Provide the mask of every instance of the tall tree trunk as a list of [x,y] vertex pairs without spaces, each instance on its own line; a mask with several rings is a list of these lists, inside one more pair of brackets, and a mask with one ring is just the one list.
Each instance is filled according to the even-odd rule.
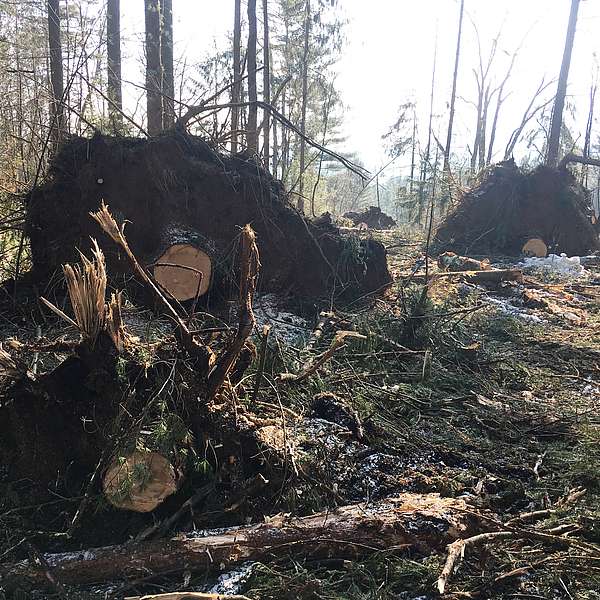
[[483,107],[483,88],[481,84],[478,79],[478,92],[477,113],[476,128],[470,164],[470,168],[472,173],[474,172],[476,167],[480,141],[481,131],[481,123]]
[[459,64],[461,43],[464,8],[464,0],[461,1],[459,17],[459,21],[455,59],[452,88],[449,112],[449,118],[446,145],[444,151],[444,172],[449,172],[449,160],[451,147],[453,124],[454,118],[457,83],[457,79]]
[[503,91],[505,82],[503,82],[499,90],[497,102],[493,120],[490,133],[490,139],[487,151],[486,165],[489,165],[491,163],[493,154],[493,148],[496,136],[497,126],[501,107],[504,100]]
[[247,131],[247,147],[249,152],[256,155],[258,150],[257,109],[257,81],[256,74],[257,68],[256,64],[257,40],[256,0],[248,0],[248,27],[249,31],[248,36],[247,56],[248,74],[248,97],[249,103]]
[[[596,76],[590,87],[590,102],[587,121],[585,139],[583,150],[583,155],[586,159],[589,157],[591,142],[591,135],[592,131],[595,102],[595,98],[597,87],[597,73]],[[583,184],[586,188],[588,184],[588,165],[583,165],[582,170],[582,186]]]
[[112,129],[118,131],[122,124],[122,90],[121,67],[120,19],[120,0],[107,0],[107,62],[108,66],[107,83],[107,95],[109,100],[108,109],[109,118]]
[[52,139],[55,145],[60,144],[65,132],[64,94],[63,71],[60,16],[60,0],[47,0],[48,26],[48,36],[50,63],[50,79],[52,91],[51,110],[51,115]]
[[486,165],[491,164],[493,153],[493,147],[495,142],[498,120],[501,107],[505,99],[504,93],[504,89],[510,77],[516,58],[521,47],[521,44],[513,54],[508,70],[498,90],[498,97],[491,129],[489,143],[487,153]]
[[235,154],[238,150],[238,137],[239,123],[240,107],[234,105],[240,102],[241,96],[241,87],[240,83],[241,75],[241,0],[235,0],[234,15],[233,55],[233,84],[232,88],[231,101],[234,106],[232,107],[231,122],[231,152]]
[[409,193],[412,198],[414,187],[415,158],[416,152],[416,110],[413,104],[413,127],[412,140],[411,161],[411,165],[409,185]]
[[587,158],[589,155],[591,143],[591,135],[593,124],[594,111],[595,103],[595,97],[597,89],[597,80],[594,80],[590,88],[590,102],[587,121],[585,138],[583,152],[583,156]]
[[173,15],[172,0],[160,0],[160,14],[161,18],[160,27],[161,81],[162,103],[162,126],[163,130],[167,130],[173,127],[175,121],[174,98],[174,62],[173,39]]
[[437,36],[436,36],[434,53],[430,99],[430,108],[428,130],[428,139],[424,158],[422,164],[421,175],[419,185],[419,195],[418,200],[419,204],[418,208],[417,223],[421,224],[423,215],[425,199],[425,185],[429,164],[431,148],[433,109],[435,90],[436,65],[437,59]]
[[[273,139],[272,168],[271,166],[273,176],[277,179],[278,170],[279,154],[279,147],[277,129],[277,122],[274,118],[272,125]],[[276,102],[274,102],[274,106],[276,107]]]
[[162,78],[160,42],[160,0],[144,0],[145,12],[146,65],[147,123],[148,134],[152,136],[159,134],[162,130],[162,105],[161,86]]
[[[280,171],[281,169],[281,180],[285,181],[288,173],[289,165],[289,132],[286,127],[281,127],[281,154],[282,152]],[[281,114],[286,117],[287,92],[285,88],[282,95]],[[289,110],[288,112],[288,119],[289,117]]]
[[[304,36],[303,61],[302,64],[302,90],[300,130],[303,137],[306,132],[306,117],[308,98],[308,67],[311,11],[310,0],[306,0],[305,9]],[[306,143],[304,137],[300,141],[299,189],[298,208],[300,212],[304,212],[304,172],[306,168]]]
[[[331,105],[334,89],[333,80],[330,85],[330,89],[325,102],[323,114],[323,133],[321,145],[326,147],[330,111],[331,109]],[[319,158],[319,164],[317,173],[317,177],[314,184],[311,199],[311,215],[316,218],[315,209],[315,203],[316,193],[321,179],[323,158],[323,154],[321,151]]]
[[493,92],[490,92],[489,84],[484,95],[480,129],[478,160],[478,169],[480,170],[485,167],[486,149],[487,122],[489,106]]
[[562,118],[565,100],[570,64],[576,29],[577,19],[580,0],[572,0],[565,45],[552,116],[550,132],[547,151],[546,162],[547,166],[556,167],[558,162],[558,157],[560,145],[560,137],[562,125]]
[[[271,79],[270,66],[270,55],[269,24],[268,0],[263,0],[263,92],[263,98],[265,103],[270,104],[271,100],[270,77]],[[268,110],[264,110],[263,121],[263,151],[264,163],[267,169],[269,168],[270,146],[270,114]]]

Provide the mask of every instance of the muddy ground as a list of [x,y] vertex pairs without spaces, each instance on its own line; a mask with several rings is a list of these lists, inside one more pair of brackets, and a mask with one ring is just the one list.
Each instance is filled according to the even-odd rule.
[[[268,502],[251,500],[224,517],[219,500],[211,497],[180,521],[174,531],[238,523],[278,513],[304,514],[357,501],[366,502],[405,491],[433,492],[466,499],[475,511],[483,511],[502,524],[527,513],[542,511],[531,526],[556,537],[502,540],[467,549],[464,561],[449,582],[447,598],[599,598],[600,580],[600,336],[600,268],[590,261],[581,277],[539,270],[526,273],[525,287],[549,296],[552,303],[528,301],[519,283],[488,290],[457,280],[440,279],[431,289],[429,300],[414,326],[410,349],[397,346],[421,293],[422,255],[420,243],[391,232],[366,232],[385,244],[395,285],[384,298],[347,305],[317,343],[307,346],[322,306],[301,307],[287,297],[259,296],[255,303],[258,321],[255,341],[260,342],[260,324],[269,323],[273,326],[265,368],[266,383],[252,406],[273,419],[286,414],[287,432],[297,440],[296,453],[308,477],[290,478]],[[435,585],[446,556],[439,554],[424,556],[392,549],[357,560],[298,561],[286,550],[274,564],[252,563],[219,578],[187,572],[135,582],[116,582],[109,587],[71,591],[72,597],[119,598],[143,593],[188,590],[242,593],[252,599],[424,599],[438,597]],[[81,498],[55,495],[42,505],[25,503],[32,481],[0,479],[0,563],[27,558],[26,540],[44,552],[74,548],[62,536]],[[324,369],[304,382],[283,388],[274,384],[277,374],[297,368],[329,345],[336,329],[352,329],[367,336],[341,349]],[[140,529],[139,519],[117,514],[98,496],[86,544],[125,541]],[[39,323],[48,339],[66,334],[64,328],[33,304],[28,314],[2,312],[2,338],[34,336]],[[141,338],[159,338],[170,324],[130,306],[126,312],[127,326]],[[314,400],[325,391],[340,398],[336,411]],[[196,480],[222,485],[206,465]],[[61,361],[60,354],[38,359],[37,369],[49,368],[42,361]],[[599,551],[582,552],[580,543]],[[252,390],[252,376],[244,386]]]

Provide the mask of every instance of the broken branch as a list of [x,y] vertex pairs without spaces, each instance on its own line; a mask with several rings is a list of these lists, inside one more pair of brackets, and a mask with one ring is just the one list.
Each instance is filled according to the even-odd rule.
[[208,392],[209,398],[213,398],[225,381],[237,358],[242,350],[247,339],[251,334],[255,324],[255,319],[252,306],[258,271],[260,266],[258,249],[256,243],[256,236],[251,226],[247,224],[242,230],[241,238],[240,261],[241,266],[239,299],[240,309],[238,327],[235,338],[223,355],[218,359],[215,367],[208,378]]

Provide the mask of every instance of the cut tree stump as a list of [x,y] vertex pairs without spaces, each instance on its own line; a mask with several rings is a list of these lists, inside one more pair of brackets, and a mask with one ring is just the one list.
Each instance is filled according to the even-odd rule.
[[[443,498],[436,494],[416,494],[406,493],[377,503],[346,506],[308,516],[294,518],[277,515],[260,524],[219,530],[184,534],[171,539],[104,547],[78,552],[44,555],[46,566],[50,568],[54,579],[64,585],[97,583],[140,578],[178,571],[224,570],[239,562],[281,560],[289,551],[297,561],[303,557],[318,558],[333,556],[350,558],[378,551],[412,549],[424,554],[442,550],[450,543],[481,531],[481,522],[462,499]],[[45,569],[32,561],[22,561],[17,563],[0,565],[0,586],[6,589],[23,588],[46,588],[49,584]]]
[[103,490],[106,497],[111,504],[117,508],[143,513],[150,512],[158,506],[169,496],[177,491],[177,476],[175,470],[169,461],[159,453],[135,451],[128,456],[115,458],[109,466],[103,478]]
[[547,246],[544,241],[539,238],[532,238],[527,241],[524,245],[522,249],[523,254],[530,256],[540,257],[542,258],[547,256],[548,252]]
[[154,266],[154,276],[158,283],[180,302],[200,297],[206,293],[210,286],[212,271],[212,262],[209,256],[201,250],[189,244],[176,244],[169,247],[156,262]]

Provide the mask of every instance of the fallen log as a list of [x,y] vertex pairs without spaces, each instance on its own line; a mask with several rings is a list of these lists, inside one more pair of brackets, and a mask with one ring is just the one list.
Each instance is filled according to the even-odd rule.
[[[144,577],[177,571],[224,570],[237,563],[249,560],[267,562],[281,559],[286,551],[292,551],[295,559],[304,557],[317,558],[330,556],[353,557],[377,551],[411,549],[424,554],[443,549],[449,543],[472,535],[481,529],[481,522],[461,499],[443,498],[436,494],[406,494],[369,505],[352,505],[303,517],[292,518],[278,515],[260,524],[212,531],[189,533],[170,539],[104,547],[78,552],[44,555],[44,560],[56,581],[63,585],[88,584]],[[0,565],[0,588],[11,589],[16,587],[37,589],[48,587],[47,572],[31,560],[17,563]]]
[[[436,279],[458,277],[466,279],[469,283],[482,284],[492,284],[496,285],[504,281],[514,281],[518,283],[523,283],[523,272],[519,269],[491,269],[493,270],[471,271],[444,271],[435,273],[430,275],[430,279]],[[424,274],[421,274],[412,276],[411,281],[417,283],[424,282],[426,278]]]
[[447,271],[475,271],[492,270],[489,259],[485,259],[481,261],[465,256],[460,256],[453,252],[445,252],[439,256],[437,261],[440,269]]
[[171,592],[173,593],[157,594],[153,594],[141,596],[137,596],[125,597],[125,600],[250,600],[247,596],[226,594],[228,595],[210,593],[192,592]]

